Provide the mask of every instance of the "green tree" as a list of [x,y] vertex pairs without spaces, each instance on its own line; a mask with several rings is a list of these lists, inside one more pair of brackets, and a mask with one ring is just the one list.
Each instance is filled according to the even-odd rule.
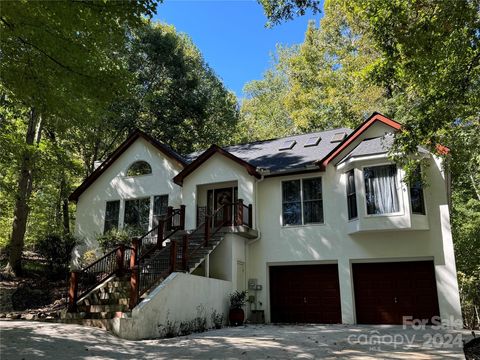
[[206,148],[212,143],[225,144],[232,135],[238,118],[238,109],[236,97],[224,87],[222,82],[204,60],[200,52],[187,35],[176,32],[175,27],[165,24],[151,23],[134,32],[128,59],[129,67],[135,78],[131,101],[118,108],[123,115],[132,119],[128,122],[143,129],[180,152],[185,153]]
[[313,14],[320,12],[320,0],[257,0],[259,4],[261,4],[268,19],[267,25],[270,26],[276,25],[285,20],[290,20],[297,16],[302,16],[306,14],[307,10],[311,10]]
[[286,108],[285,99],[290,90],[290,82],[286,66],[289,58],[295,53],[296,49],[277,46],[277,56],[272,58],[273,65],[271,69],[267,70],[261,80],[252,81],[246,84],[244,88],[245,97],[242,102],[241,109],[241,119],[238,124],[235,139],[236,142],[244,142],[285,136],[296,133],[297,130]]
[[155,2],[151,0],[133,2],[95,1],[52,2],[24,1],[3,2],[0,11],[0,52],[1,56],[0,69],[1,83],[5,94],[15,99],[15,104],[23,109],[23,119],[25,126],[25,134],[18,167],[15,205],[10,246],[9,261],[6,270],[16,274],[22,272],[21,257],[29,211],[29,202],[34,186],[34,172],[37,168],[38,152],[41,147],[43,130],[47,128],[54,132],[58,130],[64,131],[74,122],[81,123],[96,118],[110,101],[115,90],[121,93],[125,88],[125,80],[129,78],[118,52],[124,48],[127,30],[140,26],[143,15],[151,15],[155,9]]

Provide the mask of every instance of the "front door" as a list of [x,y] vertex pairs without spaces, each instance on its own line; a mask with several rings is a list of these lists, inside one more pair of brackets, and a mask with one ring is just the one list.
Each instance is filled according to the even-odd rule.
[[[221,189],[215,189],[214,194],[215,199],[214,206],[214,211],[216,214],[214,221],[215,226],[220,225],[224,220],[227,221],[227,224],[231,224],[232,218],[232,214],[231,207],[232,206],[228,205],[233,203],[233,188],[223,188]],[[221,207],[222,209],[217,212]]]

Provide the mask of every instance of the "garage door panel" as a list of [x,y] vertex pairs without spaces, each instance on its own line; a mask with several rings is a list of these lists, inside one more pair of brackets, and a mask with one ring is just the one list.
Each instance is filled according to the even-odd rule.
[[433,261],[420,261],[415,262],[379,263],[357,264],[352,265],[357,323],[374,324],[401,324],[404,316],[410,316],[414,318],[429,319],[439,314]]
[[270,298],[272,322],[309,323],[341,323],[340,295],[338,273],[338,268],[336,264],[329,264],[327,265],[270,266]]

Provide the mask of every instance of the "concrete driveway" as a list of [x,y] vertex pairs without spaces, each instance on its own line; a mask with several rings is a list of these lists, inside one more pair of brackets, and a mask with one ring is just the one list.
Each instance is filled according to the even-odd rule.
[[84,359],[283,359],[332,359],[336,358],[353,359],[387,358],[392,359],[463,359],[461,339],[469,340],[468,331],[422,330],[404,329],[400,326],[294,325],[252,325],[235,328],[227,328],[171,339],[136,341],[125,341],[99,329],[74,325],[21,321],[0,321],[0,358],[13,360],[20,359],[67,359],[71,360]]

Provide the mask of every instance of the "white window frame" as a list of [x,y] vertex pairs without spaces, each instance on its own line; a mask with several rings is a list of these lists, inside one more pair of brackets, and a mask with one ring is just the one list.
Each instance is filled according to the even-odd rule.
[[[368,218],[371,217],[383,217],[400,216],[404,215],[404,211],[403,196],[402,188],[401,179],[403,179],[403,172],[398,166],[398,165],[392,162],[383,162],[379,163],[361,166],[362,189],[363,199],[364,217]],[[396,182],[397,194],[399,202],[399,211],[394,213],[372,214],[368,214],[367,202],[366,193],[366,188],[364,170],[366,168],[379,167],[384,166],[388,166],[390,165],[395,165],[397,170]]]
[[[154,174],[154,170],[153,167],[149,161],[142,159],[136,159],[129,163],[129,164],[125,169],[123,172],[122,177],[126,179],[133,179],[146,177],[155,175]],[[133,164],[137,163],[138,162],[146,162],[150,167],[152,171],[148,174],[136,175],[135,176],[127,175],[128,171]],[[128,200],[130,199],[125,199]]]
[[[314,226],[325,225],[326,221],[325,222],[324,200],[325,200],[324,193],[324,181],[323,176],[319,175],[314,175],[316,176],[311,176],[299,178],[297,177],[288,179],[284,179],[280,181],[280,195],[281,199],[280,208],[280,217],[281,227],[284,228],[303,227]],[[322,208],[323,222],[310,223],[306,224],[304,222],[304,213],[303,206],[304,208],[303,185],[303,180],[315,179],[317,178],[321,178],[322,194]],[[283,217],[283,182],[295,181],[300,180],[300,195],[301,217],[301,224],[284,224]]]

